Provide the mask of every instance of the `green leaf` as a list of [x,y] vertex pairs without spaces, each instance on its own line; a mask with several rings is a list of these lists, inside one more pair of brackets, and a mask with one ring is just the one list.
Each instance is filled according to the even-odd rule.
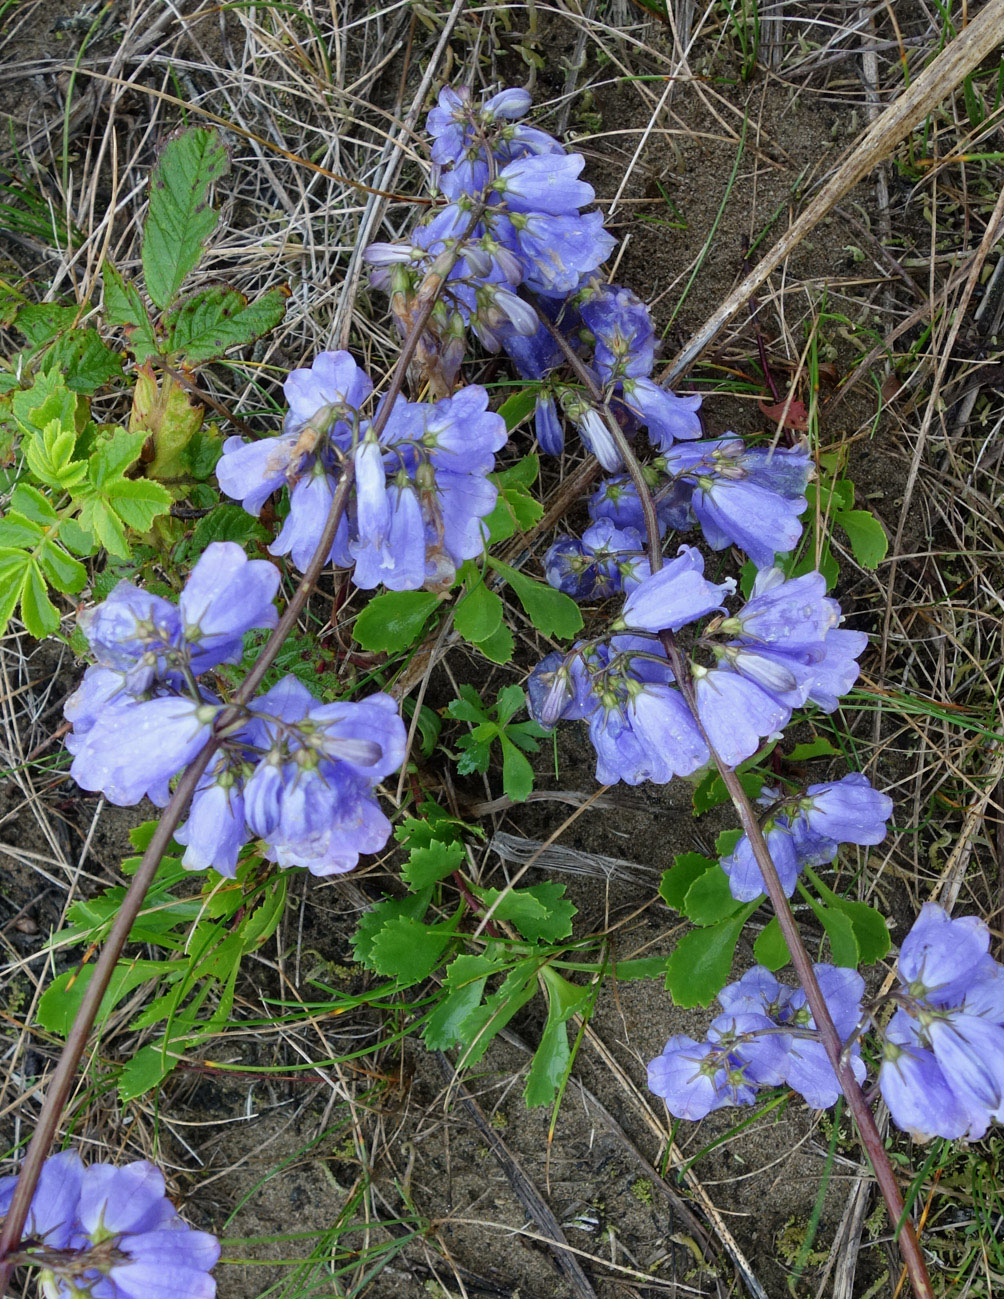
[[402,876],[411,889],[416,890],[424,889],[447,877],[460,867],[466,856],[464,847],[461,842],[442,843],[434,840],[426,847],[416,847],[412,849],[408,860],[402,870]]
[[717,862],[697,853],[683,853],[676,856],[672,867],[663,873],[659,887],[659,893],[671,908],[683,913],[686,895],[694,882],[708,871],[719,870]]
[[487,563],[507,580],[534,626],[545,635],[568,639],[576,635],[583,625],[582,615],[577,604],[569,596],[547,585],[526,577],[517,570],[489,556]]
[[47,539],[37,549],[36,560],[48,584],[58,591],[68,594],[80,591],[87,581],[87,571],[84,566],[55,541]]
[[481,575],[473,566],[468,564],[465,568],[465,593],[455,606],[455,625],[457,630],[465,639],[474,644],[488,640],[501,627],[503,616],[503,603],[498,594],[490,590]]
[[142,258],[147,292],[156,306],[162,309],[167,307],[201,257],[206,243],[216,227],[219,215],[209,204],[209,188],[227,172],[229,164],[227,152],[216,131],[196,127],[183,130],[168,141],[152,173],[149,209],[144,228]]
[[224,287],[213,287],[202,291],[187,300],[164,319],[168,333],[167,349],[190,365],[218,358],[233,346],[245,346],[274,329],[284,316],[288,294],[277,288],[270,290],[252,302],[236,290]]
[[666,983],[676,1006],[685,1009],[708,1006],[727,981],[730,973],[736,944],[749,911],[747,909],[735,916],[708,927],[691,930],[683,936],[669,958]]
[[21,617],[28,632],[37,640],[41,640],[55,632],[59,628],[60,616],[48,596],[46,583],[36,561],[32,559],[24,575],[20,598]]
[[774,973],[790,962],[790,954],[776,916],[773,916],[754,942],[753,953],[756,961]]
[[71,390],[88,395],[122,377],[122,355],[107,345],[95,329],[87,327],[72,330],[61,336],[44,358],[44,369],[60,373]]
[[703,872],[688,889],[683,910],[685,915],[695,924],[703,926],[711,925],[730,916],[745,905],[732,897],[728,878],[723,870],[717,868],[712,871]]
[[147,479],[128,479],[123,473],[138,456],[146,437],[143,432],[129,433],[117,428],[110,438],[99,444],[89,461],[87,481],[72,493],[80,509],[79,523],[112,554],[124,559],[129,557],[130,552],[124,529],[140,533],[148,531],[154,518],[169,511],[172,499],[165,486]]
[[375,969],[372,958],[372,949],[376,938],[386,925],[399,918],[419,918],[424,915],[431,899],[432,892],[431,887],[416,894],[410,894],[403,898],[386,897],[362,915],[351,940],[355,959],[371,969]]
[[49,500],[33,486],[24,482],[19,482],[11,495],[11,504],[14,509],[33,522],[48,528],[57,522],[58,516]]
[[471,684],[463,683],[458,688],[460,697],[454,700],[446,707],[446,715],[455,720],[466,721],[473,725],[488,720],[488,714],[477,690]]
[[832,961],[836,965],[856,969],[860,961],[860,951],[850,918],[841,910],[829,907],[816,899],[799,883],[799,891],[807,901],[823,928],[829,940]]
[[27,431],[41,431],[54,420],[62,428],[77,428],[77,417],[82,408],[86,412],[86,403],[68,389],[61,374],[43,372],[37,374],[31,388],[13,393],[11,400],[12,409],[19,424]]
[[480,1004],[488,978],[499,970],[495,960],[485,955],[460,954],[456,957],[447,968],[444,980],[444,995],[426,1023],[423,1033],[424,1044],[431,1050],[446,1050],[464,1042],[463,1024]]
[[137,1098],[158,1087],[176,1067],[189,1044],[186,1038],[171,1040],[166,1049],[163,1040],[142,1047],[124,1066],[119,1076],[118,1087],[119,1098],[124,1103]]
[[66,306],[53,303],[28,304],[19,311],[16,321],[16,328],[26,339],[30,349],[34,351],[51,342],[67,330],[71,329],[79,314],[83,314],[77,306]]
[[537,988],[536,976],[538,965],[535,960],[523,960],[514,967],[497,991],[485,998],[484,1004],[479,1006],[462,1022],[460,1035],[465,1047],[461,1060],[463,1065],[472,1065],[480,1060],[493,1039],[534,995]]
[[565,886],[551,881],[531,886],[503,891],[492,889],[475,889],[477,895],[489,909],[500,899],[493,913],[498,919],[512,923],[522,936],[529,941],[556,943],[570,935],[572,931],[572,921],[577,909],[572,902],[564,898]]
[[370,599],[354,622],[353,637],[363,649],[374,652],[396,653],[405,651],[419,638],[429,618],[440,602],[438,595],[423,591],[384,592]]
[[42,527],[19,512],[13,509],[0,519],[0,549],[32,549],[44,539],[45,533]]
[[[718,772],[712,768],[700,781],[694,789],[693,796],[694,815],[701,815],[712,808],[729,802],[730,798],[727,789]],[[748,797],[754,800],[759,797],[764,780],[763,773],[754,770],[744,771],[741,767],[736,770],[742,786]],[[757,760],[764,755],[757,754]]]
[[56,420],[51,420],[43,430],[25,437],[23,444],[26,463],[36,479],[53,488],[67,490],[80,483],[86,477],[87,469],[86,461],[72,459],[78,436],[73,426],[65,427]]
[[741,828],[735,827],[720,832],[716,838],[715,850],[718,855],[719,859],[732,854],[743,835]]
[[513,656],[514,648],[514,638],[508,627],[503,624],[497,628],[492,635],[477,643],[478,650],[492,662],[502,665],[510,662]]
[[811,867],[806,873],[823,900],[829,907],[844,914],[850,921],[859,950],[860,963],[867,964],[880,960],[890,951],[891,941],[887,922],[879,911],[865,903],[839,896],[826,886]]
[[866,569],[874,570],[886,556],[888,549],[888,537],[881,522],[868,510],[840,510],[835,512],[834,519],[848,536],[852,553],[859,564]]
[[395,979],[404,984],[416,983],[426,978],[441,961],[443,954],[454,938],[453,930],[444,926],[432,926],[410,916],[400,916],[387,922],[376,935],[371,945],[370,962],[376,972]]
[[488,476],[500,490],[495,509],[484,519],[489,529],[489,543],[493,544],[510,538],[518,531],[527,531],[539,521],[543,514],[543,506],[529,490],[536,480],[539,470],[539,461],[537,455],[528,455],[508,469]]
[[190,537],[185,539],[178,551],[177,557],[194,563],[210,543],[222,541],[233,542],[245,548],[252,542],[264,542],[270,540],[270,534],[256,518],[248,513],[238,504],[222,503],[214,508],[198,522]]
[[826,736],[820,736],[811,741],[795,745],[790,753],[786,756],[785,761],[792,762],[804,762],[818,757],[836,755],[839,751]]
[[499,691],[494,709],[499,725],[504,726],[509,723],[515,714],[526,706],[526,696],[522,688],[516,685],[510,685]]
[[501,405],[498,413],[504,419],[507,431],[510,433],[534,411],[540,389],[540,384],[534,384],[509,396]]
[[[43,1027],[64,1037],[68,1034],[93,976],[94,965],[86,965],[81,968],[69,970],[57,977],[50,985],[39,1001],[37,1015]],[[167,962],[154,960],[120,960],[115,967],[97,1013],[96,1024],[103,1023],[117,1004],[136,988],[147,982],[171,973]]]
[[571,1062],[571,1056],[566,1025],[571,1016],[587,1009],[593,995],[592,989],[578,987],[565,980],[553,970],[545,966],[542,971],[548,998],[548,1013],[545,1027],[532,1060],[524,1090],[524,1100],[528,1108],[552,1104],[557,1090],[562,1082]]
[[125,328],[129,349],[139,364],[158,353],[159,348],[148,314],[138,290],[132,283],[127,283],[110,262],[106,261],[103,268],[105,318],[109,325]]
[[503,732],[500,737],[503,759],[503,788],[506,795],[515,803],[524,802],[533,789],[534,779],[533,768],[528,760]]

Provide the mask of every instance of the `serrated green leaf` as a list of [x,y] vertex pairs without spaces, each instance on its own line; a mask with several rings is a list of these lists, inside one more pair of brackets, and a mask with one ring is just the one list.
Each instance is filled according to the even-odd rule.
[[870,570],[875,570],[888,553],[888,537],[881,522],[868,510],[837,510],[833,516],[835,521],[847,534],[854,557],[861,566]]
[[526,705],[526,696],[522,688],[516,685],[505,686],[498,694],[494,710],[499,724],[504,726]]
[[268,530],[253,516],[247,513],[241,506],[230,503],[222,503],[211,510],[209,514],[199,520],[191,536],[184,541],[178,552],[178,560],[189,559],[193,563],[212,542],[227,541],[246,547],[252,542],[266,542],[271,538]]
[[78,327],[62,335],[43,359],[44,368],[62,374],[68,387],[75,392],[88,395],[122,377],[122,355],[107,345],[94,328]]
[[12,393],[11,406],[18,423],[27,431],[40,431],[53,421],[66,428],[76,427],[79,408],[86,408],[86,403],[68,389],[62,376],[53,372],[42,372],[37,374],[30,388]]
[[458,688],[460,697],[454,700],[447,706],[446,714],[453,719],[475,724],[488,720],[488,714],[477,690],[468,683],[462,683]]
[[164,1079],[176,1068],[188,1045],[188,1040],[183,1038],[171,1041],[166,1050],[163,1041],[144,1046],[129,1059],[119,1075],[118,1094],[123,1104],[133,1100],[160,1086]]
[[477,889],[477,894],[489,909],[498,901],[498,905],[493,914],[499,919],[512,923],[524,938],[530,941],[556,943],[572,934],[572,919],[578,910],[573,903],[564,897],[565,885],[550,881],[531,886],[507,890]]
[[27,340],[30,349],[35,350],[51,342],[62,333],[72,327],[78,315],[82,314],[77,306],[65,306],[54,303],[29,304],[19,311],[16,321],[16,328]]
[[353,637],[363,649],[373,652],[398,653],[407,649],[419,638],[429,618],[440,602],[438,595],[423,591],[402,591],[398,592],[385,592],[370,599],[357,618],[353,630]]
[[748,913],[747,909],[737,915],[710,926],[691,930],[683,936],[670,956],[667,968],[666,984],[676,1006],[685,1009],[708,1006],[728,980],[736,944]]
[[284,317],[288,295],[279,289],[271,289],[250,304],[244,295],[231,288],[213,287],[202,291],[186,301],[166,317],[165,324],[168,331],[168,350],[190,364],[202,363],[222,356],[229,349],[236,346],[245,346],[274,329]]
[[473,566],[466,566],[468,570],[465,576],[466,589],[464,594],[455,606],[455,625],[459,634],[474,645],[487,640],[499,630],[503,617],[503,603],[498,594],[490,590],[482,577]]
[[385,925],[398,918],[418,918],[424,915],[431,899],[432,892],[431,888],[402,898],[385,897],[361,916],[352,939],[354,958],[371,969],[375,969],[372,960],[372,948],[376,937]]
[[12,509],[0,518],[0,548],[30,549],[36,546],[45,536],[44,528],[16,510]]
[[718,866],[715,870],[703,872],[688,889],[684,903],[683,912],[694,924],[705,926],[714,924],[729,917],[745,905],[732,897],[728,877]]
[[84,566],[55,541],[47,540],[37,548],[36,559],[49,585],[65,594],[75,593],[81,590],[87,581],[87,572]]
[[87,476],[87,462],[72,459],[76,441],[75,429],[63,427],[57,420],[48,423],[43,431],[36,432],[24,438],[23,448],[27,465],[35,478],[53,488],[68,490],[80,483]]
[[448,843],[433,841],[426,847],[416,847],[412,849],[408,860],[402,869],[402,875],[406,883],[414,890],[424,889],[451,875],[465,860],[465,852],[463,844],[456,841]]
[[30,556],[22,550],[0,550],[0,635],[5,631],[22,592]]
[[125,471],[137,458],[145,440],[145,434],[116,429],[111,436],[97,446],[89,461],[87,481],[74,490],[73,497],[80,510],[79,524],[89,532],[112,554],[124,559],[129,557],[130,551],[125,528],[141,533],[148,531],[154,519],[169,510],[172,499],[168,490],[160,484],[146,479],[125,478]]
[[543,514],[543,506],[528,489],[536,480],[539,470],[539,461],[537,455],[528,455],[506,470],[488,475],[499,489],[499,495],[495,508],[484,520],[489,530],[489,543],[494,544],[512,537],[516,531],[527,531],[539,521]]
[[58,516],[48,499],[34,487],[22,481],[15,487],[11,497],[11,506],[28,519],[47,528],[58,521]]
[[741,828],[736,827],[721,831],[716,838],[715,848],[719,858],[731,855],[743,835]]
[[452,928],[444,926],[432,926],[410,916],[399,916],[388,921],[373,938],[368,960],[376,972],[406,984],[413,984],[427,978],[441,961],[444,953],[454,937]]
[[698,853],[683,853],[676,856],[672,867],[663,873],[659,887],[659,895],[674,909],[683,913],[686,895],[692,885],[699,877],[713,869],[719,870],[717,862]]
[[128,342],[128,347],[139,364],[158,354],[159,348],[149,316],[138,289],[132,283],[126,282],[110,262],[106,261],[103,268],[105,318],[109,325],[124,328]]
[[209,188],[227,172],[229,164],[227,152],[216,131],[196,126],[183,131],[168,141],[154,169],[151,181],[149,210],[144,227],[142,258],[147,292],[156,306],[163,309],[169,306],[187,276],[201,258],[206,243],[216,227],[219,215],[209,204]]
[[512,588],[534,626],[545,635],[568,639],[574,637],[584,624],[578,604],[567,595],[548,585],[530,579],[515,569],[489,556],[488,564],[503,576]]
[[[729,802],[730,798],[727,789],[718,772],[712,769],[705,775],[694,789],[693,796],[694,815],[700,815],[715,807]],[[764,777],[762,773],[755,771],[743,771],[741,767],[737,771],[742,786],[748,797],[755,800],[760,795]]]
[[775,972],[785,966],[791,960],[788,948],[776,916],[773,916],[753,944],[753,952],[756,962]]

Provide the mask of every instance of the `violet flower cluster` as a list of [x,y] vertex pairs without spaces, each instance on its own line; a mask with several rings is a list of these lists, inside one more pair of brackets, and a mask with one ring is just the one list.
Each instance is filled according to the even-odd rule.
[[523,378],[539,383],[535,420],[540,448],[557,455],[564,445],[563,418],[574,424],[586,445],[610,472],[622,464],[604,418],[576,385],[559,375],[567,359],[552,330],[577,352],[617,421],[630,434],[644,427],[656,448],[668,449],[676,439],[700,437],[699,397],[679,398],[650,379],[655,363],[655,331],[647,309],[628,289],[608,284],[595,273],[616,246],[597,211],[582,211],[594,202],[594,189],[579,178],[586,159],[568,151],[549,134],[523,122],[532,102],[526,90],[507,89],[476,103],[467,87],[446,87],[428,118],[434,187],[448,200],[399,243],[377,243],[366,249],[374,285],[389,292],[392,311],[402,334],[409,332],[428,275],[445,280],[417,352],[421,371],[437,395],[449,395],[456,383],[470,332],[490,351],[505,350]]
[[542,726],[553,727],[560,718],[589,720],[590,737],[597,752],[597,779],[604,783],[656,781],[694,774],[711,760],[702,729],[723,761],[733,766],[751,756],[765,737],[776,735],[790,720],[793,710],[811,701],[831,712],[858,676],[857,658],[867,642],[864,634],[840,629],[840,606],[825,595],[825,578],[815,572],[787,580],[779,569],[760,571],[750,598],[735,615],[716,617],[696,640],[694,648],[705,656],[689,660],[700,728],[674,682],[659,632],[676,632],[712,614],[725,614],[722,601],[735,590],[732,579],[712,584],[703,576],[704,559],[694,547],[685,546],[658,573],[645,576],[630,592],[607,640],[578,642],[569,654],[551,653],[533,670],[528,685],[531,713]]
[[[162,1172],[145,1160],[118,1167],[101,1162],[85,1167],[76,1150],[67,1150],[48,1158],[42,1168],[22,1237],[12,1254],[15,1264],[38,1267],[39,1290],[49,1299],[214,1299],[217,1286],[210,1273],[220,1256],[220,1245],[212,1234],[194,1230],[184,1222],[166,1196]],[[13,1176],[0,1178],[0,1221],[8,1211],[18,1178]]]
[[[861,1007],[865,983],[855,971],[823,964],[813,967],[847,1059],[860,1083],[867,1077],[860,1047],[870,1023],[881,1060],[877,1083],[896,1126],[922,1141],[934,1137],[980,1139],[993,1121],[1004,1122],[1004,967],[989,955],[990,930],[977,916],[953,918],[939,905],[927,903],[900,947],[896,987],[889,997],[896,1009],[886,1024],[877,1005]],[[698,1119],[719,1108],[752,1104],[759,1089],[784,1084],[801,1094],[816,1109],[834,1104],[841,1091],[809,1012],[804,992],[783,986],[765,967],[756,966],[718,995],[723,1013],[713,1020],[704,1043],[676,1034],[648,1068],[649,1085],[677,1118]]]
[[933,1137],[980,1139],[993,1121],[1004,1122],[1004,968],[989,953],[990,932],[982,920],[974,916],[953,918],[941,907],[928,902],[901,946],[897,968],[898,984],[892,996],[897,1008],[884,1031],[883,1060],[879,1073],[880,1090],[896,1125],[923,1140]]
[[[840,844],[875,845],[884,840],[894,805],[888,795],[874,789],[867,777],[860,773],[849,773],[838,781],[810,785],[803,795],[779,800],[775,791],[765,790],[764,802],[770,809],[762,824],[762,829],[785,896],[791,897],[803,868],[827,864],[835,860]],[[748,836],[742,835],[731,853],[721,858],[719,864],[728,877],[732,897],[747,903],[765,893],[765,885]]]
[[324,352],[308,368],[293,370],[283,386],[289,406],[282,435],[248,443],[238,437],[228,439],[216,472],[222,490],[257,516],[269,495],[283,487],[289,488],[289,511],[280,534],[268,549],[273,555],[289,555],[297,569],[306,570],[320,540],[346,460],[353,459],[354,490],[340,521],[327,559],[351,571],[355,585],[368,590],[383,585],[392,590],[449,589],[459,564],[482,553],[485,531],[482,521],[496,505],[497,487],[487,478],[508,435],[502,417],[487,410],[487,390],[473,385],[435,403],[414,403],[398,397],[389,411],[365,420],[360,411],[372,393],[372,382],[347,352]]
[[123,580],[103,603],[82,615],[80,622],[96,660],[64,708],[73,728],[66,745],[74,756],[70,774],[79,785],[121,805],[133,805],[146,796],[161,807],[168,802],[172,779],[198,754],[215,730],[223,738],[193,797],[188,819],[175,836],[186,848],[182,864],[193,870],[212,868],[232,878],[243,845],[257,837],[265,857],[283,867],[302,866],[321,876],[355,867],[360,854],[379,851],[390,836],[390,824],[375,801],[374,788],[404,761],[405,729],[394,701],[380,692],[357,702],[319,703],[295,677],[287,677],[241,710],[229,706],[199,678],[219,664],[240,661],[245,631],[275,626],[278,571],[269,561],[249,560],[234,543],[211,543],[194,567],[176,606]]
[[[753,1104],[759,1089],[784,1084],[800,1094],[814,1109],[833,1106],[842,1090],[822,1044],[803,991],[784,987],[765,967],[757,965],[738,981],[723,988],[718,998],[723,1012],[712,1021],[705,1042],[681,1034],[670,1037],[662,1053],[648,1065],[648,1087],[664,1099],[671,1114],[678,1118],[699,1119],[720,1108]],[[821,963],[813,967],[828,1010],[842,1039],[849,1039],[859,1022],[865,985],[857,971]],[[847,1049],[847,1057],[859,1083],[867,1074],[856,1040]]]

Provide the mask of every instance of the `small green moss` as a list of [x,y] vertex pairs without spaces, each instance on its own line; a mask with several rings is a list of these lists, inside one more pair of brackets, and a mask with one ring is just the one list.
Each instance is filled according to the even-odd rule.
[[638,1178],[632,1184],[630,1188],[631,1195],[641,1203],[648,1205],[652,1204],[654,1196],[652,1183],[647,1178]]

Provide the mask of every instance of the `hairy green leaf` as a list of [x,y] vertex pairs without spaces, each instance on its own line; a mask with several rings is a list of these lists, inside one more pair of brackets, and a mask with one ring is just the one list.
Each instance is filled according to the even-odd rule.
[[246,297],[234,289],[216,286],[202,291],[184,302],[166,317],[165,323],[168,333],[168,350],[190,364],[205,362],[221,356],[231,347],[247,345],[276,327],[283,317],[288,295],[279,289],[271,289],[250,304]]
[[216,131],[201,127],[186,128],[168,141],[154,169],[151,181],[149,209],[144,228],[142,258],[147,292],[156,306],[163,309],[170,304],[187,276],[197,264],[218,221],[218,214],[209,204],[209,188],[227,172],[229,164],[228,154]]

